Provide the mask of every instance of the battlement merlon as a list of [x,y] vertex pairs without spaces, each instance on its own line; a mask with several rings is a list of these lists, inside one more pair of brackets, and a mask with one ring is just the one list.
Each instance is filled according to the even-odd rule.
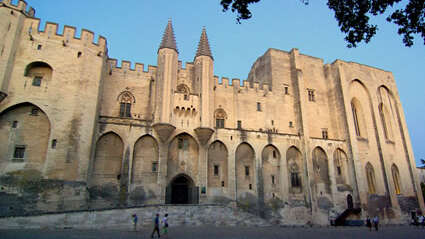
[[148,68],[146,72],[144,69],[145,64],[141,63],[135,63],[133,68],[131,62],[126,60],[122,60],[120,66],[118,66],[118,60],[113,58],[108,58],[107,61],[108,66],[110,70],[121,72],[136,73],[148,73],[152,74],[156,73],[157,66],[148,65]]
[[[40,30],[40,19],[36,18],[28,18],[30,19],[27,26],[28,29],[23,30],[30,32],[33,37],[36,33],[38,36],[50,38],[61,38],[64,44],[68,44],[72,42],[76,42],[81,41],[81,44],[88,47],[95,47],[97,51],[106,52],[107,50],[107,42],[106,38],[100,35],[98,37],[97,42],[94,42],[94,34],[92,31],[85,29],[81,30],[80,38],[76,37],[75,32],[76,34],[76,28],[72,26],[64,25],[63,29],[62,34],[58,33],[59,24],[52,22],[46,22],[45,26],[43,31]],[[92,44],[87,46],[87,43]],[[37,30],[35,33],[35,29]]]
[[34,17],[35,13],[35,9],[33,7],[29,7],[27,10],[27,4],[25,1],[21,0],[19,0],[18,4],[16,5],[11,2],[11,0],[4,0],[2,1],[0,0],[0,7],[4,6],[15,10],[20,12],[29,17]]

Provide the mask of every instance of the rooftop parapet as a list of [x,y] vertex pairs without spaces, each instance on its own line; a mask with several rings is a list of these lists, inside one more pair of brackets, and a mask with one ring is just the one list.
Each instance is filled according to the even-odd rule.
[[75,32],[76,34],[76,28],[72,26],[65,25],[63,28],[62,34],[58,34],[58,24],[53,22],[46,22],[45,26],[43,31],[40,31],[40,19],[34,17],[33,21],[29,27],[28,32],[34,37],[34,30],[36,26],[37,32],[40,36],[47,36],[48,39],[55,38],[62,38],[63,45],[66,46],[72,42],[81,41],[82,45],[87,46],[92,46],[99,49],[96,49],[103,52],[106,52],[107,42],[106,38],[100,35],[98,37],[97,42],[94,42],[94,34],[91,30],[83,29],[81,31],[80,38],[76,37]]
[[148,68],[146,72],[144,69],[144,64],[142,63],[135,63],[133,69],[132,64],[130,61],[124,60],[121,61],[121,66],[118,66],[118,62],[117,59],[110,58],[107,60],[110,71],[109,70],[110,75],[113,72],[129,74],[132,74],[137,73],[135,74],[143,73],[147,73],[152,74],[156,73],[156,66],[148,65]]
[[11,0],[2,0],[4,1],[0,1],[0,6],[3,2],[3,5],[5,5],[10,8],[14,9],[18,11],[20,11],[26,15],[32,17],[34,17],[35,13],[35,9],[31,7],[27,10],[27,3],[23,0],[19,0],[17,4],[16,5],[11,2]]
[[245,80],[241,80],[237,78],[232,78],[231,82],[228,77],[221,77],[221,81],[218,76],[214,76],[215,84],[215,88],[216,90],[228,88],[238,92],[238,93],[251,92],[257,92],[265,96],[270,92],[271,92],[270,87],[268,84],[263,84],[255,83],[251,84],[247,81]]

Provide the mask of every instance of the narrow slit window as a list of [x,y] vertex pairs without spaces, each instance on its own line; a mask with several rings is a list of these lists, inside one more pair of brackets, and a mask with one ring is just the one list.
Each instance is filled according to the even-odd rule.
[[238,120],[237,123],[237,127],[238,129],[242,129],[242,121]]
[[18,121],[13,121],[12,124],[12,128],[17,128],[18,124]]
[[275,185],[275,176],[273,175],[271,175],[272,185]]
[[214,176],[219,176],[219,165],[214,165]]
[[261,103],[259,102],[257,102],[257,111],[261,111]]
[[51,148],[54,149],[56,148],[57,143],[57,139],[53,139],[51,144]]
[[249,166],[245,166],[245,176],[249,176],[250,174],[250,167]]

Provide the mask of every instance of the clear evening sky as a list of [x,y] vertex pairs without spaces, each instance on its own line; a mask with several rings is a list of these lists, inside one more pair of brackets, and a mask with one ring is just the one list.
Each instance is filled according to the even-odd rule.
[[203,25],[206,28],[215,62],[214,69],[215,76],[246,79],[252,64],[260,56],[270,47],[288,51],[293,48],[298,48],[301,53],[324,59],[325,63],[330,63],[337,59],[356,62],[393,72],[398,88],[404,110],[416,160],[425,159],[425,129],[424,125],[425,113],[425,47],[421,38],[416,36],[414,47],[409,48],[404,46],[395,25],[386,22],[383,16],[373,19],[379,28],[378,33],[369,44],[361,44],[356,48],[348,49],[344,40],[344,36],[340,31],[332,12],[326,7],[326,1],[311,1],[307,7],[297,0],[263,0],[251,8],[253,18],[238,25],[235,20],[236,15],[230,12],[223,13],[219,0],[71,0],[27,0],[27,4],[36,8],[36,17],[41,19],[40,30],[44,29],[45,21],[59,23],[59,33],[62,33],[63,24],[77,27],[78,36],[82,28],[93,31],[97,36],[101,35],[107,38],[109,53],[109,57],[132,62],[132,67],[136,61],[148,65],[156,65],[157,51],[168,19],[172,18],[180,59],[184,63],[193,61]]

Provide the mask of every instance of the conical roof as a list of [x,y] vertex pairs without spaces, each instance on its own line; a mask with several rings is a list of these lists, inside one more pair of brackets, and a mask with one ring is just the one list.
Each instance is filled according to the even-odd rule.
[[212,58],[213,60],[213,56],[212,56],[208,40],[205,28],[203,28],[199,43],[198,42],[198,46],[195,58],[199,56],[208,56]]
[[159,49],[166,48],[172,49],[176,50],[177,53],[178,51],[175,38],[171,20],[169,20],[162,39]]

